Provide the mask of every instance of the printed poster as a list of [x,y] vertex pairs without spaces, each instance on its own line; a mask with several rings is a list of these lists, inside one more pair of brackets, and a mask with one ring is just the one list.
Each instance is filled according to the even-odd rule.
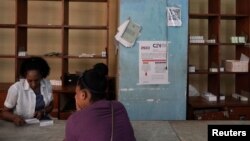
[[140,41],[139,44],[139,83],[140,85],[151,84],[169,84],[168,77],[168,62],[167,58],[168,54],[168,45],[167,41]]

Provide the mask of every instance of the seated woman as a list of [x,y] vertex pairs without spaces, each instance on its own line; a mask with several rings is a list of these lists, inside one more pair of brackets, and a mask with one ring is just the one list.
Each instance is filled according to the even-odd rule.
[[53,102],[52,87],[49,81],[45,79],[49,74],[50,68],[47,62],[43,58],[37,57],[31,57],[25,60],[21,65],[20,70],[20,75],[25,79],[21,79],[17,82],[10,86],[4,104],[4,108],[2,112],[2,118],[8,121],[14,122],[14,124],[20,126],[25,124],[25,119],[30,118],[34,118],[41,119],[47,114],[51,112],[53,108]]
[[65,134],[65,141],[76,141],[80,140],[93,141],[135,141],[134,133],[126,110],[124,106],[120,102],[116,101],[111,101],[105,100],[105,93],[107,89],[107,78],[106,76],[108,71],[107,66],[103,67],[96,66],[92,69],[85,71],[79,79],[77,83],[75,96],[77,112],[71,115],[67,121]]

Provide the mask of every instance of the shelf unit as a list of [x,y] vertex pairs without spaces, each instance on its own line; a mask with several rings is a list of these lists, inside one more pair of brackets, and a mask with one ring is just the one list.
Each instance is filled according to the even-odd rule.
[[[205,40],[214,39],[215,43],[189,43],[188,56],[188,65],[194,65],[196,69],[195,72],[188,72],[187,84],[195,87],[199,94],[195,96],[191,96],[188,86],[187,105],[187,119],[194,119],[194,114],[195,110],[212,111],[220,112],[230,108],[230,106],[239,108],[242,107],[248,107],[250,110],[250,102],[235,101],[239,104],[230,104],[232,100],[230,98],[232,93],[237,93],[241,94],[244,91],[250,93],[250,71],[246,72],[232,72],[220,71],[220,67],[223,66],[223,60],[239,60],[242,53],[250,58],[250,46],[243,43],[230,43],[230,36],[245,36],[249,44],[250,40],[250,0],[189,0],[189,36],[204,36]],[[215,94],[217,97],[217,102],[209,102],[201,98],[202,92],[209,92]],[[226,101],[220,101],[219,99],[221,95],[226,95]],[[209,71],[210,68],[215,68],[219,71],[215,72]],[[216,116],[209,114],[215,117],[209,119],[220,119],[220,116]],[[236,120],[240,117],[234,116]],[[248,68],[250,68],[250,64],[248,64]]]
[[[64,91],[64,75],[81,72],[92,67],[96,63],[101,62],[105,63],[109,66],[108,54],[109,48],[109,0],[11,0],[2,2],[1,0],[0,5],[1,11],[0,17],[5,20],[0,20],[0,46],[1,50],[0,57],[1,68],[0,79],[0,88],[15,82],[19,79],[19,67],[23,60],[30,56],[41,56],[47,60],[51,68],[49,79],[62,79],[63,85],[60,91]],[[28,54],[25,56],[20,56],[19,52],[24,51]],[[0,97],[6,97],[1,95],[5,94],[7,90],[1,90],[1,94]],[[47,56],[50,53],[58,53],[57,55]],[[55,90],[55,98],[59,94],[57,90]],[[85,57],[79,57],[79,55],[83,55]],[[72,91],[68,93],[75,93]],[[56,103],[55,106],[59,104]]]

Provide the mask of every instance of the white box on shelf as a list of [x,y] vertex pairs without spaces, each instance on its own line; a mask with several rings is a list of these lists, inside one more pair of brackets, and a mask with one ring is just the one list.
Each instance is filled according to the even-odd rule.
[[60,80],[50,80],[51,85],[54,86],[62,86],[62,81]]
[[224,72],[224,67],[220,67],[220,72]]
[[195,72],[195,66],[191,65],[189,67],[189,72]]
[[226,60],[225,63],[225,70],[228,72],[248,72],[248,65],[249,61],[233,60]]
[[27,56],[27,52],[25,51],[19,51],[18,54],[18,56]]
[[225,100],[225,95],[221,95],[220,98],[220,100],[223,100],[221,101]]
[[231,39],[231,43],[238,43],[238,37],[236,36],[232,36]]
[[101,54],[102,57],[106,57],[106,51],[102,51]]
[[[214,101],[217,101],[217,96],[211,93],[207,92],[206,92],[201,96],[208,101],[212,101],[210,102]],[[220,100],[225,100],[225,96],[223,95],[221,95],[220,98]]]
[[209,68],[209,71],[212,72],[218,72],[218,68]]
[[241,101],[248,101],[248,97],[235,93],[233,93],[232,96],[234,98]]
[[208,101],[217,101],[216,95],[215,97],[213,94],[205,94],[201,96]]
[[202,36],[191,36],[189,37],[190,43],[205,43],[204,37]]
[[206,40],[206,43],[216,43],[216,39],[208,39],[210,40]]
[[239,36],[238,38],[238,42],[241,43],[246,43],[246,38],[243,36]]

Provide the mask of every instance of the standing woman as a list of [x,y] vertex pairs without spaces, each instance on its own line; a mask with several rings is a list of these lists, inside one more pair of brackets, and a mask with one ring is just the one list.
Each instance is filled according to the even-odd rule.
[[19,80],[19,81],[10,86],[7,96],[4,103],[4,108],[2,114],[3,119],[9,121],[14,122],[15,125],[20,126],[25,124],[25,119],[32,118],[42,119],[44,116],[52,111],[53,107],[53,102],[52,87],[49,81],[45,79],[49,74],[50,68],[47,62],[43,58],[39,57],[31,57],[25,60],[21,65],[20,70],[20,76],[24,78]]
[[66,127],[65,138],[66,141],[136,141],[134,134],[127,112],[123,104],[117,101],[111,101],[105,100],[106,93],[108,84],[107,83],[107,77],[108,69],[106,65],[102,64],[98,64],[92,69],[85,71],[79,79],[77,83],[75,96],[77,112],[71,115],[67,121]]

